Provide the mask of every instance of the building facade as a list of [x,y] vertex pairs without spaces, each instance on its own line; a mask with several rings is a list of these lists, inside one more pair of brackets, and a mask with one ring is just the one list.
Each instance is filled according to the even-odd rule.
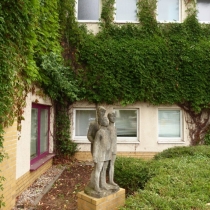
[[5,158],[1,164],[0,162],[0,167],[1,171],[0,175],[7,179],[3,182],[3,187],[4,189],[2,193],[4,197],[5,207],[1,208],[7,210],[14,208],[16,197],[34,182],[39,176],[45,172],[52,166],[53,148],[53,140],[52,136],[53,134],[54,112],[51,100],[46,96],[43,95],[41,90],[36,88],[34,90],[32,87],[33,91],[28,94],[26,100],[26,107],[24,108],[23,119],[21,123],[21,131],[17,131],[17,122],[15,121],[13,125],[5,129],[4,142],[4,151],[8,154],[8,158]]

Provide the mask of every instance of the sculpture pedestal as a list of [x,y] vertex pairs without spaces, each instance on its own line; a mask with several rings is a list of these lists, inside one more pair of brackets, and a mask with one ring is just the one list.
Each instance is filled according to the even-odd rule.
[[120,190],[115,193],[112,194],[105,197],[100,198],[96,198],[89,196],[88,195],[83,192],[85,191],[80,192],[77,194],[78,200],[77,204],[78,210],[115,210],[119,208],[120,207],[124,206],[125,202],[125,189],[121,188],[120,189]]

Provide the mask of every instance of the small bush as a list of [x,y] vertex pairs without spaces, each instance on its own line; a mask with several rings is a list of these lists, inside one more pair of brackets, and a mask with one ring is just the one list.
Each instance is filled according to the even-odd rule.
[[127,194],[131,194],[139,189],[143,189],[143,188],[145,184],[149,178],[149,171],[148,162],[145,161],[141,159],[132,158],[124,157],[117,157],[115,164],[115,182],[121,187],[122,187],[126,189]]
[[206,145],[210,145],[210,131],[208,131],[205,136],[204,139],[204,144]]
[[175,147],[167,149],[162,152],[155,155],[154,158],[156,160],[167,158],[183,157],[190,156],[195,156],[200,155],[205,156],[210,158],[210,146],[204,145],[198,145],[198,146],[180,147]]

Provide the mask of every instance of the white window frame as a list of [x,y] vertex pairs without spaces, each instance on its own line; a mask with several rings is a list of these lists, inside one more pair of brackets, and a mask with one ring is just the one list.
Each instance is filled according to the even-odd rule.
[[[158,20],[158,2],[157,0],[157,5],[156,14],[157,12],[156,18],[158,22],[163,23],[174,23],[172,22],[177,23],[181,23],[181,19],[182,15],[181,17],[182,11],[182,0],[179,0],[179,20],[178,21],[174,21],[162,20]],[[167,0],[169,1],[171,0]]]
[[77,141],[75,142],[90,143],[88,139],[87,140],[87,135],[85,136],[76,136],[76,111],[79,110],[92,110],[96,111],[96,108],[74,108],[73,111],[73,140]]
[[[201,23],[204,23],[209,24],[210,22],[210,20],[206,21],[201,21],[197,20]],[[196,2],[196,6],[197,12],[199,12],[198,9],[198,4],[197,6],[198,0]],[[210,5],[210,0],[209,3]]]
[[[158,127],[157,131],[158,143],[173,143],[171,144],[178,143],[184,143],[184,137],[183,133],[184,127],[183,121],[184,123],[183,116],[183,111],[181,109],[177,108],[158,108],[157,113],[157,127]],[[179,111],[180,113],[180,137],[159,137],[159,111]]]
[[121,108],[117,107],[112,109],[114,110],[112,111],[121,110],[133,110],[137,111],[137,117],[136,115],[137,119],[137,129],[136,127],[137,131],[137,136],[135,137],[117,137],[117,142],[119,143],[123,142],[121,143],[139,143],[139,118],[140,120],[139,115],[140,113],[139,108]]
[[[116,13],[117,7],[116,2],[115,0],[114,6],[115,10],[114,21],[116,23],[139,23],[137,15],[137,11],[136,14],[136,20],[125,20],[127,19],[123,20],[117,20],[116,17],[117,17]],[[138,9],[136,4],[136,9],[137,10]],[[138,0],[136,0],[136,3],[137,3]]]
[[87,22],[85,23],[89,22],[92,23],[96,23],[100,22],[101,10],[101,5],[102,7],[101,2],[102,4],[101,0],[97,0],[99,1],[99,12],[98,10],[99,14],[98,20],[78,20],[78,1],[80,0],[76,0],[75,4],[76,2],[75,9],[76,7],[75,11],[75,15],[78,22]]

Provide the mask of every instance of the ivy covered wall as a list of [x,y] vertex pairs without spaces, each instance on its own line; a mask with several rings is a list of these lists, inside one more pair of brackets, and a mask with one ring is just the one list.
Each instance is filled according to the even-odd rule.
[[138,14],[139,23],[118,24],[113,22],[114,12],[114,0],[103,0],[100,26],[100,31],[95,35],[87,31],[83,25],[73,21],[70,26],[76,37],[79,29],[80,38],[76,43],[72,41],[72,38],[67,40],[72,44],[68,49],[74,56],[70,55],[72,66],[81,89],[79,97],[95,103],[99,103],[103,102],[110,103],[120,102],[123,104],[129,104],[137,101],[141,101],[156,105],[165,104],[176,104],[182,108],[187,114],[187,122],[189,126],[191,141],[193,145],[203,143],[203,139],[209,128],[210,88],[210,81],[209,77],[210,69],[209,65],[210,63],[210,25],[198,23],[197,14],[195,8],[194,1],[184,1],[186,5],[188,15],[183,23],[158,23],[155,15],[157,0],[141,0],[138,4]]

